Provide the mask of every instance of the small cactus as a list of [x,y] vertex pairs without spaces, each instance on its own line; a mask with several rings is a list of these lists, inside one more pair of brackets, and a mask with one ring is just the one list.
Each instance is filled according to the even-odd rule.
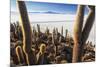
[[66,40],[67,40],[68,32],[68,30],[66,28],[65,35]]
[[37,24],[38,36],[40,36],[41,31],[40,30],[40,26],[41,25]]
[[21,46],[17,46],[16,49],[16,53],[19,63],[20,64],[24,64],[25,62],[23,52]]

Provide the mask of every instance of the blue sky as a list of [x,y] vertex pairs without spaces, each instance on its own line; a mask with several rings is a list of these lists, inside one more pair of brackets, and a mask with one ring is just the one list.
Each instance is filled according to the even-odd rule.
[[[68,4],[54,3],[49,3],[39,2],[27,1],[25,2],[27,9],[27,11],[30,12],[49,12],[47,11],[51,12],[62,13],[75,14],[77,9],[77,5],[73,4]],[[11,11],[16,12],[17,12],[17,9],[16,0],[11,0]],[[85,8],[85,12],[88,12],[87,8],[86,10]]]

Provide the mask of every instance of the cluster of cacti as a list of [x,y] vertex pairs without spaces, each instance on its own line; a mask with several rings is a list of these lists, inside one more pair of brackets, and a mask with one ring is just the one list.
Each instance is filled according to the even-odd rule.
[[[74,32],[74,39],[72,39],[72,37],[68,35],[68,31],[66,28],[65,32],[65,36],[63,36],[63,25],[61,31],[59,34],[58,28],[54,28],[52,33],[50,32],[48,28],[47,27],[45,32],[43,32],[40,30],[40,26],[41,25],[37,24],[37,30],[34,25],[32,30],[31,27],[28,17],[26,6],[24,1],[17,1],[20,15],[21,21],[21,27],[17,21],[16,25],[15,23],[12,24],[11,22],[11,31],[10,29],[11,36],[11,40],[10,38],[11,44],[11,64],[20,65],[32,65],[47,64],[64,63],[68,63],[82,61],[94,61],[95,59],[95,47],[94,45],[93,47],[91,42],[85,43],[89,35],[89,33],[93,24],[95,14],[94,10],[95,12],[94,6],[88,6],[90,10],[90,12],[86,21],[85,27],[83,28],[84,9],[85,7],[84,5],[80,5],[78,8],[77,15],[75,23]],[[90,27],[87,29],[88,25]],[[74,40],[74,44],[73,46],[73,42]],[[89,19],[93,18],[92,19],[92,20]],[[73,51],[73,55],[72,53]],[[80,50],[81,49],[83,50]]]
[[81,62],[81,60],[83,55],[82,52],[83,54],[83,50],[84,44],[85,44],[87,40],[92,27],[94,22],[95,16],[95,6],[88,5],[89,11],[88,16],[85,22],[85,26],[83,27],[84,18],[85,6],[83,5],[79,5],[77,11],[76,20],[74,26],[74,38],[73,36],[74,42],[73,55],[73,62]]
[[[72,59],[72,54],[73,50],[72,52],[73,46],[73,40],[71,36],[67,35],[67,39],[66,36],[61,35],[62,34],[58,32],[60,35],[58,35],[57,36],[58,39],[56,40],[56,38],[51,36],[56,33],[53,33],[49,32],[48,36],[45,32],[47,32],[47,29],[44,33],[42,31],[39,37],[38,36],[34,36],[38,34],[38,30],[37,32],[35,27],[33,30],[34,31],[32,35],[33,35],[32,38],[32,46],[31,48],[33,55],[34,56],[30,57],[35,59],[34,63],[37,64],[49,64],[51,63],[50,59],[48,63],[46,63],[47,61],[45,63],[44,59],[42,62],[43,57],[42,55],[44,55],[45,55],[46,52],[47,56],[47,57],[44,58],[48,58],[53,57],[50,55],[54,55],[54,58],[56,58],[55,60],[57,61],[52,63],[58,63],[57,59],[58,60],[59,60],[59,62],[64,61],[66,61],[68,63],[73,61],[71,61]],[[23,45],[24,45],[21,40],[19,40],[14,42],[12,41],[11,40],[11,44],[13,44],[13,46],[10,47],[13,47],[14,45],[13,43],[15,43],[15,47],[16,48],[12,48],[15,49],[10,52],[13,54],[15,55],[13,57],[12,55],[10,56],[14,59],[11,59],[15,62],[12,64],[21,65],[27,65],[27,61],[26,57],[27,57],[23,50]],[[92,45],[92,43],[87,43],[85,46],[84,51],[86,51],[82,53],[84,53],[84,56],[82,56],[82,61],[89,61],[91,59],[91,61],[93,61],[95,57],[94,58],[95,54],[95,50],[94,52],[95,47],[91,46],[86,46],[88,45]],[[42,52],[42,49],[39,48],[43,45],[41,44],[45,44],[46,48],[45,53],[43,52],[45,51]],[[61,61],[58,59],[64,58],[62,55],[66,56],[65,60],[61,60]],[[92,52],[92,56],[87,56],[86,54],[87,54],[90,53],[89,55],[91,55]],[[60,42],[59,39],[61,38],[62,38]],[[56,41],[56,42],[54,42],[54,38]],[[11,39],[13,38],[15,37],[11,37]],[[59,56],[61,57],[60,58],[57,57]],[[41,55],[41,52],[43,54]],[[49,53],[48,51],[49,49]],[[87,57],[91,57],[89,58]],[[24,61],[23,59],[24,57]],[[52,60],[54,60],[53,58]],[[30,63],[29,65],[31,65]],[[29,62],[29,59],[28,60]]]

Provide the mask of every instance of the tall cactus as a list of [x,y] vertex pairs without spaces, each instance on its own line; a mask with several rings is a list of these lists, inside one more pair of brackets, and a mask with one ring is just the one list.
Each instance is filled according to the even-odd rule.
[[[76,20],[74,27],[74,44],[73,53],[73,57],[72,62],[78,62],[82,61],[83,51],[84,46],[87,40],[92,27],[94,22],[95,16],[95,6],[87,6],[89,7],[89,11],[88,16],[85,22],[85,25],[82,31],[83,21],[84,17],[83,19],[84,13],[84,6],[80,5],[79,4],[78,9]],[[80,23],[80,21],[81,21],[81,22]]]
[[95,6],[90,6],[92,5],[88,6],[89,10],[88,16],[85,22],[86,23],[84,28],[82,32],[82,40],[83,44],[82,42],[83,45],[86,41],[92,28],[94,22],[95,16]]
[[23,50],[26,56],[27,64],[28,65],[34,64],[35,63],[34,60],[34,56],[31,49],[32,45],[32,32],[30,24],[28,17],[26,6],[24,1],[17,1],[18,6],[21,19],[22,26],[23,38]]
[[81,41],[81,35],[83,23],[84,15],[84,5],[78,5],[77,14],[74,26],[74,38],[73,36],[74,41],[73,54],[72,62],[75,63],[73,62],[78,62],[79,60],[78,58],[79,56],[80,51],[79,53],[80,50],[79,50],[81,42],[80,39]]
[[83,48],[88,38],[93,25],[95,18],[95,6],[89,5],[88,4],[89,11],[88,15],[86,19],[84,28],[83,28],[81,40],[82,41],[80,49],[81,49],[80,54],[81,54],[81,58],[80,59],[82,58],[83,54]]

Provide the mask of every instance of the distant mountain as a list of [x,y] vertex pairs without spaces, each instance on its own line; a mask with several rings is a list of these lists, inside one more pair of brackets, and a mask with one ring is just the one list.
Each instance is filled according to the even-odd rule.
[[46,11],[48,12],[28,12],[31,13],[36,13],[47,14],[62,14],[60,13],[59,13],[51,11]]
[[60,14],[60,13],[49,11],[48,12],[44,12],[44,13],[53,14]]
[[[48,12],[27,12],[29,13],[40,14],[63,14],[65,13],[61,13],[50,11],[46,11]],[[11,11],[11,13],[19,13],[17,12]]]

